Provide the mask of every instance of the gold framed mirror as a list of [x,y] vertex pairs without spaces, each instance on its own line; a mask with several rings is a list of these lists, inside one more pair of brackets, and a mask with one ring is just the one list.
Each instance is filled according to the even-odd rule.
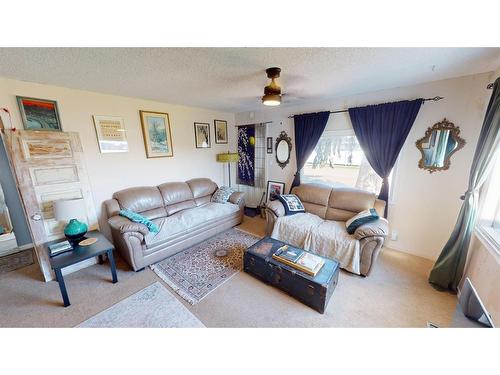
[[421,158],[418,164],[419,168],[429,171],[429,173],[449,169],[451,162],[450,160],[452,155],[459,150],[466,144],[465,140],[460,137],[460,129],[445,118],[440,122],[436,123],[426,131],[425,136],[416,142],[416,147],[421,151]]

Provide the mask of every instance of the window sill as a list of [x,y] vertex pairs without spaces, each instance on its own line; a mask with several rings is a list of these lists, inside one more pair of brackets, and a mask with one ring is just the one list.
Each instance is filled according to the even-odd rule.
[[500,233],[496,231],[491,227],[479,224],[475,228],[474,234],[481,242],[484,246],[496,259],[496,260],[500,262]]

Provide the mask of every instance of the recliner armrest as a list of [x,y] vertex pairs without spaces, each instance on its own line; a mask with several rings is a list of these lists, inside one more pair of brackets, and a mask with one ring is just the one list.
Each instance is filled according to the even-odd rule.
[[228,200],[231,203],[238,205],[240,205],[241,202],[244,198],[245,193],[241,192],[235,192],[231,194]]
[[148,234],[149,232],[148,228],[143,224],[134,222],[122,216],[117,215],[108,219],[108,223],[112,229],[117,230],[121,233],[134,232],[139,232],[144,236]]
[[266,205],[266,209],[270,211],[277,217],[285,216],[285,209],[281,201],[277,200],[271,201]]
[[384,218],[379,218],[378,220],[367,223],[362,225],[356,229],[354,233],[354,237],[359,240],[363,238],[373,236],[377,236],[386,237],[388,234],[388,221]]

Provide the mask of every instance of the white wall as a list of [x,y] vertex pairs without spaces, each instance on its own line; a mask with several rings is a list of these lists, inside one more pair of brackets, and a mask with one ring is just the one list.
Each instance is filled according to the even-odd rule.
[[[208,177],[220,184],[227,180],[227,166],[216,162],[216,154],[236,149],[236,133],[234,125],[234,114],[205,109],[182,106],[134,98],[122,97],[0,78],[0,107],[6,107],[11,111],[13,127],[23,128],[15,95],[57,100],[63,130],[77,132],[80,136],[98,217],[100,217],[101,205],[104,200],[111,198],[113,192],[127,187],[145,185],[155,185],[169,181],[182,181],[197,177]],[[139,110],[149,110],[169,113],[172,133],[174,157],[147,159],[144,146],[140,123]],[[129,144],[129,153],[101,154],[98,145],[92,115],[111,115],[123,117]],[[211,149],[196,149],[194,139],[194,121],[210,123],[212,145]],[[229,145],[218,145],[214,143],[213,124],[214,119],[228,120]],[[4,123],[8,121],[3,114]],[[103,221],[101,217],[100,223],[102,228]]]
[[[461,203],[459,197],[466,190],[468,174],[490,92],[485,88],[492,78],[492,73],[476,75],[428,83],[415,86],[385,90],[298,106],[286,105],[275,108],[265,108],[255,113],[247,112],[236,114],[236,124],[252,122],[273,121],[268,127],[268,136],[276,138],[280,131],[284,130],[294,139],[293,120],[287,118],[291,114],[339,109],[400,100],[441,96],[446,98],[438,102],[427,102],[422,106],[411,131],[401,152],[395,177],[394,204],[389,206],[389,219],[392,229],[399,231],[398,241],[387,241],[387,245],[392,248],[435,260],[448,238],[455,223]],[[461,137],[467,141],[466,146],[452,157],[450,170],[431,174],[418,168],[420,153],[414,143],[425,134],[426,129],[445,117],[461,129]],[[290,164],[283,170],[274,162],[274,153],[268,160],[268,179],[286,182],[287,191],[292,181],[296,166],[294,149]],[[333,129],[352,128],[348,114],[331,114],[327,127]]]

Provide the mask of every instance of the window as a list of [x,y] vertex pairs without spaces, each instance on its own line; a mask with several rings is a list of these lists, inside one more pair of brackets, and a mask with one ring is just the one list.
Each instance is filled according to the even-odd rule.
[[477,227],[478,236],[488,247],[493,248],[496,252],[500,254],[500,149],[498,149],[496,153],[496,158],[490,176],[483,189],[484,197],[482,202],[480,216]]
[[360,146],[352,130],[325,130],[316,147],[308,159],[302,171],[301,180],[309,183],[314,182],[327,184],[337,186],[349,186],[377,193],[380,191],[382,180],[371,167],[366,159]]

